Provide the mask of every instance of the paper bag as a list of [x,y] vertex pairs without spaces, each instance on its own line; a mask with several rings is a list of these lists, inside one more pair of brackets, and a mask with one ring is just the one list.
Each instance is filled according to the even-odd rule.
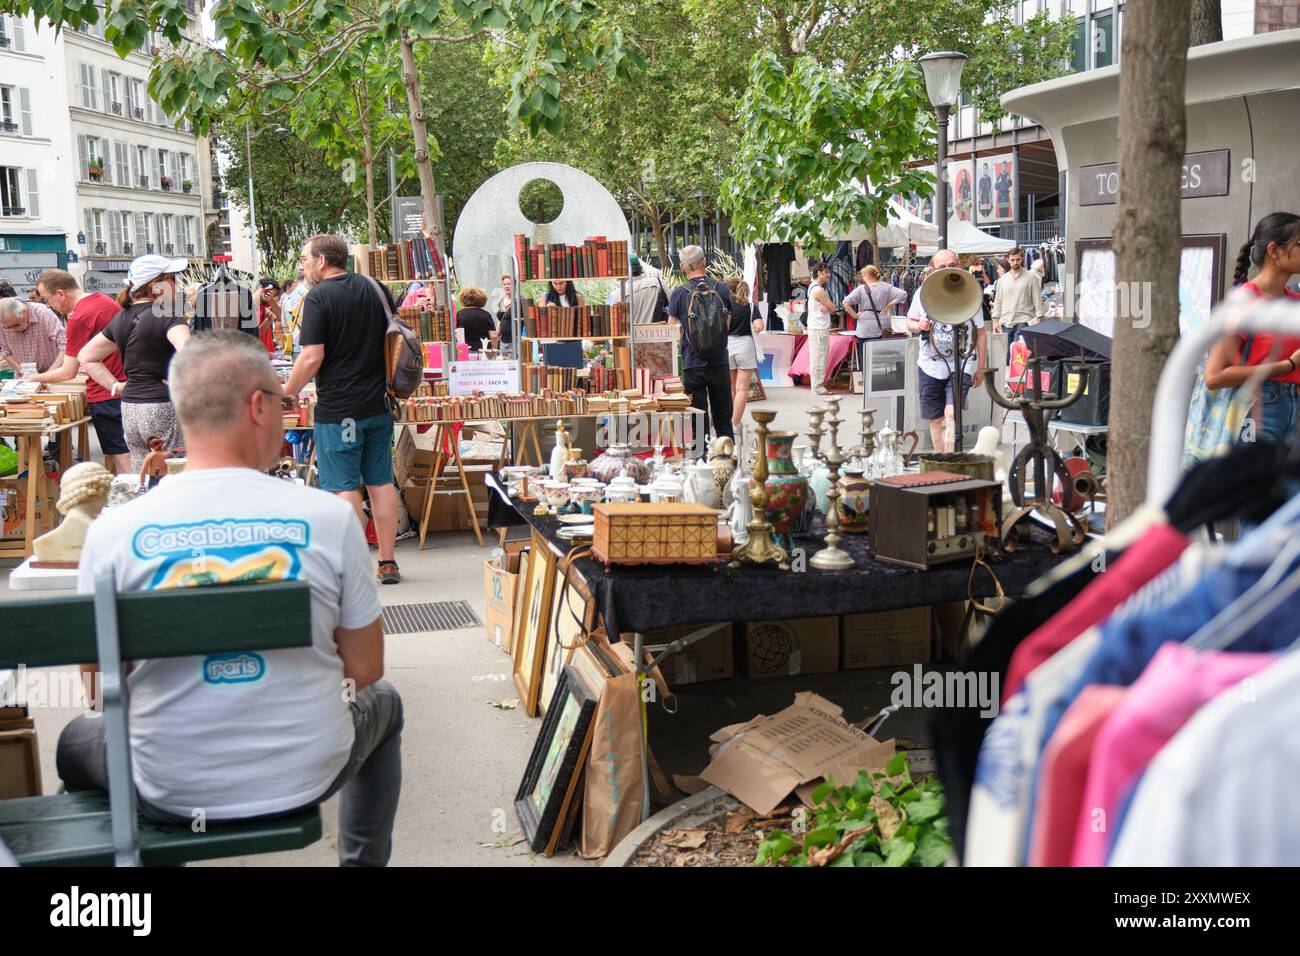
[[629,673],[610,678],[605,682],[595,714],[594,735],[584,781],[583,823],[578,855],[585,859],[603,858],[640,823],[643,799],[643,781],[640,748],[640,698],[635,674]]

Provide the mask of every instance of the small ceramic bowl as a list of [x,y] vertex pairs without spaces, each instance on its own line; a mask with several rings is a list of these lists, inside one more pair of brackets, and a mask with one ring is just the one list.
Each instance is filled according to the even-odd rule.
[[565,482],[549,480],[542,483],[542,491],[548,505],[555,510],[565,507],[569,501],[569,484]]

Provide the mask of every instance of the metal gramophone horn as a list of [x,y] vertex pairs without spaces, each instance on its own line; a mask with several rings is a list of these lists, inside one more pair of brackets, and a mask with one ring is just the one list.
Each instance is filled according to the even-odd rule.
[[928,317],[934,321],[949,325],[959,325],[968,322],[981,307],[982,290],[977,278],[962,268],[950,267],[935,271],[924,282],[920,290],[921,303]]
[[[954,403],[954,451],[962,452],[962,379],[961,372],[965,359],[961,328],[981,310],[983,293],[978,281],[971,273],[961,268],[950,267],[937,270],[926,279],[919,290],[920,300],[925,313],[932,321],[952,327],[954,346],[952,369],[953,392],[958,397]],[[930,332],[933,346],[933,331]]]

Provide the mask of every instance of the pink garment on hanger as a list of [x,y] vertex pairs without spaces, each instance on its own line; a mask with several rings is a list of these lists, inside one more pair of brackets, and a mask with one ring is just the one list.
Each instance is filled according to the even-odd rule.
[[1171,526],[1161,523],[1150,528],[1111,565],[1103,571],[1069,604],[1022,641],[1013,653],[1004,684],[1002,702],[1006,702],[1023,685],[1025,676],[1085,631],[1108,618],[1121,604],[1174,563],[1190,543],[1188,538]]
[[1084,688],[1065,713],[1042,755],[1029,854],[1029,866],[1065,866],[1069,865],[1093,743],[1102,726],[1128,692],[1129,688],[1107,685],[1091,685]]
[[[1112,841],[1116,810],[1128,789],[1158,752],[1204,704],[1278,660],[1278,653],[1242,653],[1227,651],[1199,651],[1173,641],[1161,646],[1136,682],[1098,732],[1089,758],[1087,780],[1076,824],[1071,861],[1072,866],[1105,866]],[[1101,809],[1109,826],[1099,833],[1092,828],[1093,809]]]

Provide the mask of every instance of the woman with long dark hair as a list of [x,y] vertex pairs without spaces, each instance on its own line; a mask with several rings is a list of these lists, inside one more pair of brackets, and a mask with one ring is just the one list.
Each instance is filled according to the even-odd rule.
[[562,307],[577,307],[585,304],[584,298],[577,290],[572,280],[551,280],[548,284],[543,304],[548,306],[552,305]]
[[[1296,442],[1300,431],[1300,338],[1285,337],[1278,339],[1266,332],[1248,336],[1234,334],[1223,337],[1210,351],[1204,373],[1205,385],[1212,389],[1242,385],[1263,367],[1268,366],[1268,376],[1261,386],[1259,398],[1252,410],[1257,440],[1289,445]],[[1238,294],[1267,299],[1286,297],[1300,299],[1300,295],[1288,289],[1287,284],[1300,270],[1300,216],[1285,212],[1275,212],[1261,219],[1250,238],[1240,249],[1233,278]],[[1253,279],[1248,280],[1252,266],[1258,269]]]

